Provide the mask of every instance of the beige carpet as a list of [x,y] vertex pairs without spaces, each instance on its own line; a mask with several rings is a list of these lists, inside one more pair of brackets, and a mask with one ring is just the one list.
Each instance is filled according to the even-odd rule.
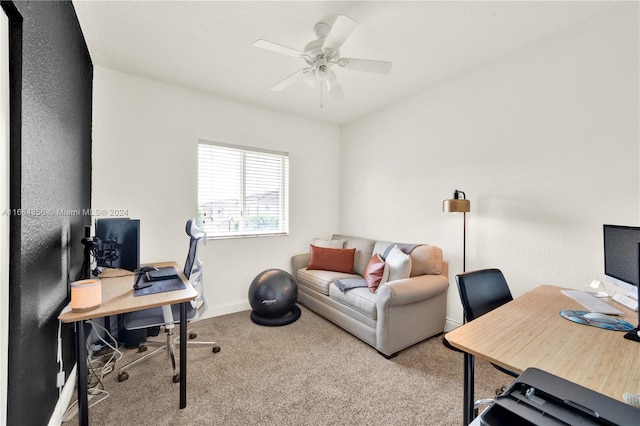
[[[215,355],[208,347],[189,347],[187,409],[178,409],[179,385],[172,383],[170,364],[166,356],[160,355],[129,370],[130,378],[122,383],[117,382],[116,373],[109,374],[104,380],[105,389],[112,395],[90,409],[89,417],[91,425],[173,425],[180,424],[213,425],[460,425],[462,421],[463,355],[443,347],[442,336],[429,339],[403,351],[397,356],[387,361],[376,350],[302,306],[302,316],[296,323],[281,327],[265,327],[251,323],[248,311],[209,319],[193,324],[199,340],[215,340],[223,349]],[[497,387],[510,383],[511,378],[499,372],[484,361],[476,360],[476,397],[493,396]],[[120,365],[138,355],[136,350],[126,350]],[[78,424],[77,416],[64,425]]]

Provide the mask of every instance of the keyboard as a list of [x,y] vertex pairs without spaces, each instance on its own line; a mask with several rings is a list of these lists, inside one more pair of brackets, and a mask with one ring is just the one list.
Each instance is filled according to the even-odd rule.
[[599,313],[611,315],[624,315],[624,313],[600,299],[593,296],[585,291],[579,290],[562,290],[562,293],[576,301],[589,311]]

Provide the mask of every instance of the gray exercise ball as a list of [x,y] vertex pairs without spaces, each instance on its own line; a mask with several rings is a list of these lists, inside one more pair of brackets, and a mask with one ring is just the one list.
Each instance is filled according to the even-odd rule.
[[268,269],[257,275],[253,280],[249,288],[248,296],[250,304],[253,310],[252,317],[256,316],[267,319],[278,318],[285,316],[297,308],[295,304],[297,300],[298,292],[297,284],[292,275],[285,271],[278,269]]

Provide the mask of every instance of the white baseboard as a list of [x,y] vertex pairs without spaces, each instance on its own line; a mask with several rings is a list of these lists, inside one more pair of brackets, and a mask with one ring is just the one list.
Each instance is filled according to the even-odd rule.
[[50,426],[60,426],[64,417],[66,411],[71,401],[77,380],[77,363],[73,368],[63,388],[51,418],[48,424]]
[[457,328],[462,325],[462,324],[456,321],[450,320],[452,319],[447,318],[445,323],[445,327],[444,331],[447,332],[451,331],[456,328]]
[[217,305],[209,305],[208,310],[202,318],[210,318],[223,315],[244,311],[252,309],[247,298],[243,300],[240,300]]

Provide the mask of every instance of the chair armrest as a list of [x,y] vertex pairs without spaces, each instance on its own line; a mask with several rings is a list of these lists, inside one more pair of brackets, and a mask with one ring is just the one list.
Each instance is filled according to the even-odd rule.
[[382,284],[378,289],[378,306],[396,306],[409,304],[419,302],[434,297],[447,291],[449,284],[448,279],[442,275],[423,275],[419,276],[393,281]]
[[304,254],[299,254],[292,256],[291,260],[292,270],[292,274],[295,278],[298,270],[308,266],[310,257],[310,253],[302,253]]

